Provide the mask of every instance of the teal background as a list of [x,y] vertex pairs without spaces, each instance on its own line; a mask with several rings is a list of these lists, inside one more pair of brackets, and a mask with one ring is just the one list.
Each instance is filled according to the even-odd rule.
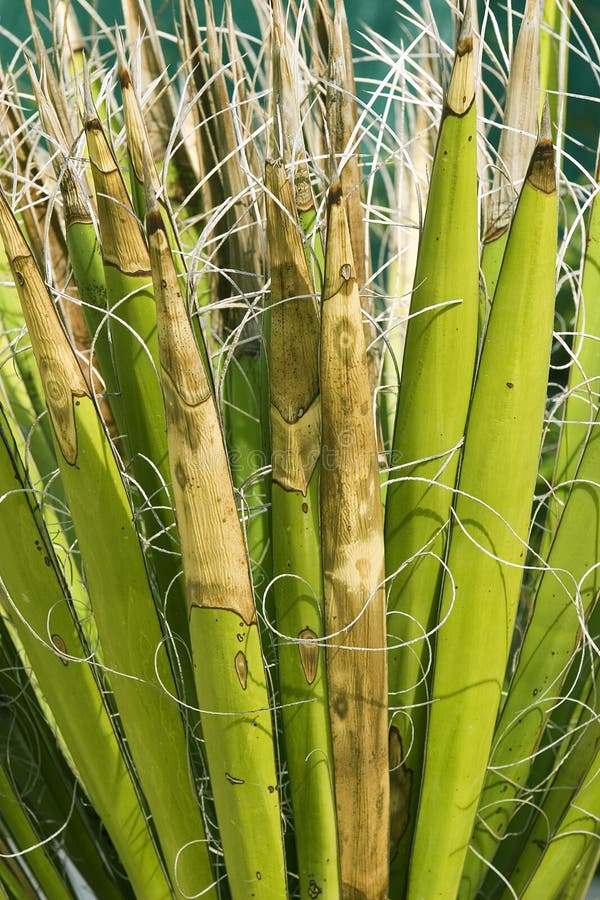
[[[585,60],[571,53],[569,91],[576,95],[583,95],[594,99],[570,103],[567,133],[584,144],[584,149],[576,150],[574,144],[571,148],[588,170],[593,168],[600,127],[600,59],[595,58],[595,73]],[[360,32],[365,24],[398,45],[402,36],[400,6],[393,0],[345,0],[354,44],[359,55],[365,41]],[[0,57],[4,69],[8,67],[14,54],[19,52],[19,43],[28,37],[27,16],[21,0],[0,0]],[[600,0],[579,0],[578,6],[583,19],[596,39],[600,39]],[[232,0],[234,17],[240,27],[253,33],[258,31],[250,0]],[[174,14],[180,4],[171,0],[150,0],[160,25],[171,33]],[[123,22],[119,0],[90,0],[110,27],[115,21]],[[446,40],[450,40],[450,19],[447,4],[442,0],[430,0],[438,21],[438,26]],[[34,7],[43,17],[48,8],[48,0],[33,0]],[[585,37],[581,24],[573,17],[577,32],[583,36],[586,52],[590,53],[590,41]],[[505,3],[494,0],[494,7],[501,22],[504,15]],[[522,10],[525,0],[513,0],[513,9]],[[372,65],[367,73],[371,77],[378,77],[377,67]],[[214,5],[219,17],[223,0],[214,0]],[[83,15],[76,0],[72,0],[82,23]],[[420,9],[419,0],[410,0],[409,5]],[[204,0],[196,0],[197,6],[201,8]]]
[[[359,39],[356,30],[365,23],[379,33],[393,40],[400,33],[399,6],[392,0],[346,0],[346,7],[350,23],[354,33],[355,42]],[[28,34],[26,13],[21,0],[0,0],[0,28],[13,33],[22,38]],[[597,0],[579,0],[578,6],[583,18],[597,39],[600,35],[600,5]],[[231,0],[235,19],[243,27],[255,30],[255,21],[251,8],[251,0]],[[92,3],[109,25],[122,19],[118,0],[98,0]],[[151,4],[159,18],[167,24],[171,19],[173,11],[178,5],[166,0],[151,0]],[[442,28],[448,20],[446,4],[441,0],[432,0],[432,6],[438,15],[442,9]],[[34,9],[46,12],[48,7],[45,1],[34,0]],[[524,1],[514,3],[515,10],[523,7]],[[215,8],[222,8],[222,0],[215,0]],[[418,9],[420,4],[415,0],[408,4]],[[499,16],[505,3],[497,3]],[[600,93],[597,88],[596,97]]]

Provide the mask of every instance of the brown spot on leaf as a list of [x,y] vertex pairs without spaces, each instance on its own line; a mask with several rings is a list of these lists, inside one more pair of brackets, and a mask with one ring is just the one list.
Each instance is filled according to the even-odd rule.
[[528,171],[527,178],[534,188],[544,193],[550,194],[556,192],[556,177],[554,163],[554,149],[551,141],[547,140],[541,140],[535,148]]
[[393,725],[390,729],[388,746],[389,752],[390,782],[390,860],[394,859],[398,852],[400,841],[405,832],[409,822],[410,814],[410,803],[413,779],[413,772],[405,764],[401,737],[398,729]]
[[315,643],[317,636],[310,628],[305,628],[299,633],[298,637],[303,643],[298,644],[298,648],[302,666],[308,684],[312,684],[315,679],[317,671],[319,655],[319,646]]
[[[66,654],[67,650],[66,645],[62,637],[58,634],[52,634],[51,639],[52,643],[57,650],[62,654]],[[64,656],[60,656],[61,661],[63,665],[67,666],[69,661],[68,659],[64,658]]]
[[235,669],[241,686],[243,690],[246,690],[247,684],[248,668],[246,656],[241,650],[236,654],[235,661]]
[[339,181],[331,186],[328,197],[329,205],[332,206],[341,202],[343,195],[341,185]]
[[367,559],[363,558],[356,560],[355,566],[359,574],[362,578],[366,578],[369,572],[369,563]]
[[458,41],[457,48],[457,56],[462,57],[469,53],[472,53],[474,48],[472,35],[471,37],[470,35]]
[[344,695],[337,695],[334,700],[333,704],[333,708],[337,716],[341,719],[345,719],[348,713],[348,698]]
[[186,489],[187,483],[187,478],[184,467],[181,462],[178,462],[175,467],[175,475],[177,482],[182,490]]
[[[152,235],[156,232],[163,229],[162,219],[159,211],[154,209],[148,212],[146,218],[146,227],[148,236]],[[166,287],[166,285],[161,282],[161,286]]]
[[126,89],[132,87],[131,77],[128,69],[119,66],[118,75],[121,87],[121,88]]

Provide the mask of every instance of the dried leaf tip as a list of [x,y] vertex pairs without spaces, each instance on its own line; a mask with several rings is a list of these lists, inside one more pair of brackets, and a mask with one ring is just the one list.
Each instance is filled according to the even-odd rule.
[[63,124],[54,108],[47,98],[48,93],[46,79],[46,66],[43,62],[40,69],[40,78],[38,79],[32,63],[29,59],[25,59],[30,81],[32,85],[39,111],[41,124],[46,133],[46,140],[50,142],[53,151],[58,150],[62,158],[62,161],[55,160],[55,165],[58,173],[63,163],[68,157],[65,149],[69,144],[63,128]]
[[340,23],[340,25],[347,27],[347,18],[345,5],[344,0],[334,0],[334,20]]
[[471,0],[466,0],[463,17],[457,43],[457,52],[458,56],[463,56],[473,51],[473,13]]
[[45,75],[45,63],[40,68],[40,80],[38,78],[31,59],[26,56],[25,59],[25,64],[28,76],[34,91],[35,98],[38,105],[38,107],[47,102],[41,83],[44,79]]
[[132,86],[132,81],[126,58],[125,49],[122,37],[118,29],[116,31],[116,39],[115,43],[117,59],[117,71],[122,91],[125,90]]
[[467,0],[462,23],[457,43],[456,54],[446,101],[446,111],[459,116],[463,115],[470,109],[475,97],[473,21],[471,0]]
[[541,13],[541,5],[540,0],[527,0],[527,1],[524,13],[524,21],[528,23],[536,23],[540,19]]
[[[213,51],[215,51],[218,46],[218,35],[213,5],[211,0],[205,0],[204,5],[206,29],[206,33],[209,55],[211,54],[211,42]],[[217,60],[213,58],[213,63]]]
[[86,130],[97,130],[101,129],[101,125],[97,110],[95,106],[92,94],[88,60],[84,55],[83,62],[83,112],[84,126]]
[[556,177],[549,102],[546,96],[543,108],[538,141],[533,153],[527,176],[527,179],[534,188],[549,194],[556,192]]
[[269,0],[269,3],[271,11],[273,34],[277,38],[276,45],[280,45],[283,41],[283,36],[285,32],[285,27],[283,13],[281,6],[280,0]]
[[47,58],[47,52],[36,21],[31,0],[25,0],[25,7],[28,19],[36,55],[40,63],[42,59]]
[[317,41],[317,45],[320,50],[323,61],[329,60],[330,52],[329,45],[332,26],[332,18],[329,3],[324,0],[317,0],[314,11],[314,25]]

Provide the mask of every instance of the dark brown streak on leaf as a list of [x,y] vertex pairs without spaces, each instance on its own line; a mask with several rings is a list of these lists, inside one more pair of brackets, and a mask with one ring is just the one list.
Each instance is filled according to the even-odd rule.
[[394,859],[398,852],[400,842],[408,826],[413,778],[413,772],[404,764],[402,742],[399,731],[396,727],[392,726],[389,733],[390,796],[390,860]]
[[539,142],[534,151],[528,171],[527,180],[531,183],[533,187],[547,194],[553,194],[556,190],[556,179],[554,161],[554,149],[551,141],[547,140],[543,140]]

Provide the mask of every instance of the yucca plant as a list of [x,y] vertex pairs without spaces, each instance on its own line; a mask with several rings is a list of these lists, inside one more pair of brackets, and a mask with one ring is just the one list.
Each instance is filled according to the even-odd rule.
[[582,7],[530,0],[520,7],[398,3],[399,42],[367,31],[352,41],[343,0],[253,1],[261,39],[236,28],[233,3],[220,11],[181,0],[169,35],[142,0],[123,0],[124,25],[110,29],[90,6],[52,0],[48,18],[29,7],[30,39],[2,61],[0,236],[4,250],[0,305],[0,685],[0,896],[11,898],[394,898],[585,898],[600,853],[600,739],[597,690],[600,568],[600,432],[598,428],[600,242],[595,151],[568,132],[578,106],[598,121],[595,99],[568,87],[569,58],[581,57],[600,84],[600,54]]

